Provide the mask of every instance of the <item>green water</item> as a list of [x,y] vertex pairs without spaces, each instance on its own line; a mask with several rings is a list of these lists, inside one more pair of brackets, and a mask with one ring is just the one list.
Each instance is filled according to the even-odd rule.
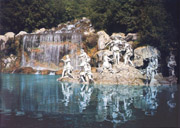
[[72,128],[96,128],[103,127],[101,128],[121,127],[125,128],[154,127],[177,127],[177,91],[176,86],[154,86],[150,87],[144,86],[137,86],[115,85],[110,86],[100,85],[89,85],[66,83],[57,82],[56,79],[61,76],[49,75],[35,75],[13,74],[0,74],[0,128]]

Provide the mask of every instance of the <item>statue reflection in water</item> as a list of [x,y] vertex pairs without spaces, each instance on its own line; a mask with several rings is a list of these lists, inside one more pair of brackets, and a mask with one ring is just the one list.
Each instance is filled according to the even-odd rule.
[[96,119],[99,121],[105,121],[103,120],[109,121],[115,124],[122,123],[128,120],[132,117],[132,113],[131,104],[133,103],[133,99],[119,93],[119,91],[115,90],[118,88],[104,88],[104,90],[101,86],[101,91],[98,96],[98,100],[97,111]]
[[145,91],[146,95],[143,97],[145,101],[145,115],[151,116],[155,115],[155,114],[157,111],[158,104],[157,99],[157,86],[151,86],[147,87]]
[[111,116],[110,120],[111,122],[115,124],[120,123],[122,123],[128,121],[132,116],[132,111],[131,107],[132,101],[131,99],[126,99],[128,98],[121,95],[117,94],[120,96],[114,97],[114,101],[113,102],[112,107],[110,107],[111,110],[109,111],[111,112],[110,115],[111,113],[110,118]]
[[65,106],[68,106],[69,101],[70,97],[73,93],[72,87],[71,84],[65,83],[61,83],[62,87],[62,92],[64,96],[64,97],[63,101]]
[[91,95],[93,91],[93,86],[89,85],[83,84],[80,90],[80,94],[79,105],[79,110],[80,114],[85,108],[86,110],[86,108],[89,104],[91,97]]
[[171,94],[170,98],[167,102],[168,107],[169,105],[169,111],[173,111],[173,110],[176,106],[175,96],[175,92],[171,93]]
[[99,121],[102,121],[107,120],[108,110],[107,110],[109,105],[111,104],[113,92],[111,89],[101,87],[101,89],[98,96],[98,100],[97,111],[96,119]]

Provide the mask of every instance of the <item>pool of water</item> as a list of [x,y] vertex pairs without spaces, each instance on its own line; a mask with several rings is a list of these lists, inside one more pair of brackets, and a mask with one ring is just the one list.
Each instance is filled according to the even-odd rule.
[[116,85],[89,85],[57,82],[56,79],[60,76],[52,75],[36,75],[14,74],[0,74],[0,128],[72,128],[104,128],[119,127],[128,128],[151,127],[177,127],[178,120],[177,99],[177,86],[138,86]]

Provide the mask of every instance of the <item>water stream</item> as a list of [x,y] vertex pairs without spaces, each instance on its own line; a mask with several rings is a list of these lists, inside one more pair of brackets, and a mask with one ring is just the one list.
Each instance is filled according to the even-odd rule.
[[23,44],[22,55],[21,66],[24,67],[32,67],[35,69],[39,70],[42,68],[58,70],[60,61],[64,55],[68,54],[72,55],[71,58],[72,65],[76,70],[78,62],[78,60],[75,53],[76,53],[78,48],[80,48],[80,43],[82,42],[80,33],[46,33],[42,34],[28,34],[23,37]]

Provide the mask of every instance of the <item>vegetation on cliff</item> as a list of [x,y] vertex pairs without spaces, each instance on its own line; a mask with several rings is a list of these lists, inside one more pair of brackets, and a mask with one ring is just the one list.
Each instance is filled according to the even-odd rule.
[[113,32],[122,32],[124,33],[135,32],[139,33],[140,37],[139,41],[142,45],[147,44],[155,46],[163,50],[167,50],[171,47],[177,47],[177,40],[179,18],[178,17],[178,0],[1,0],[0,3],[0,34],[10,31],[17,33],[22,30],[29,32],[31,32],[36,29],[43,28],[41,27],[49,28],[53,27],[63,22],[70,21],[77,18],[86,17],[90,18],[96,30],[104,29],[107,33],[111,34]]

